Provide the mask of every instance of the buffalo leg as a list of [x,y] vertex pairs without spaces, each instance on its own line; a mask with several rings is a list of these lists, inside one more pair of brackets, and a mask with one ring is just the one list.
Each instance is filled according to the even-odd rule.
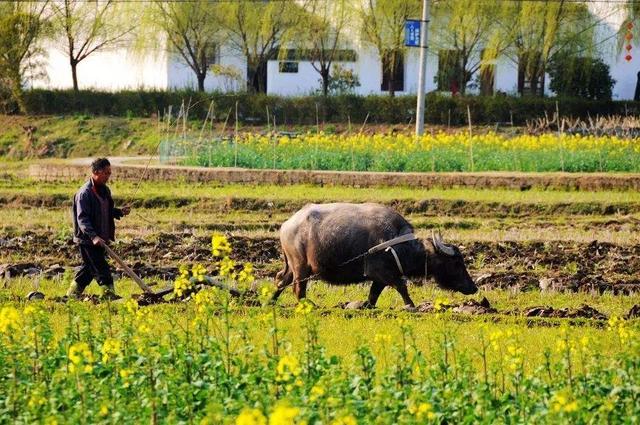
[[277,299],[287,286],[291,285],[293,281],[293,274],[289,271],[281,276],[280,271],[276,277],[277,280],[281,279],[277,285],[276,289],[272,297],[272,301],[276,301]]
[[402,280],[398,283],[393,285],[394,288],[398,291],[402,298],[405,305],[411,307],[416,307],[415,306],[412,300],[409,295],[408,289],[405,280]]
[[371,307],[375,307],[376,304],[381,293],[386,286],[386,284],[374,280],[372,286],[371,286],[368,298],[368,303]]
[[309,267],[300,267],[294,275],[293,284],[293,290],[296,297],[299,302],[302,299],[306,298],[306,291],[309,278],[311,275],[311,271]]

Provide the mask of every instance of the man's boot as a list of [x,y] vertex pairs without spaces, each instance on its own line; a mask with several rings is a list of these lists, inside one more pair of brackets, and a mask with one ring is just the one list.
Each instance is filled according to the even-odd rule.
[[81,287],[76,281],[72,281],[66,294],[67,298],[80,299],[83,293],[85,287]]
[[108,300],[118,300],[122,298],[116,294],[114,284],[112,283],[112,284],[103,286],[103,293],[102,298]]

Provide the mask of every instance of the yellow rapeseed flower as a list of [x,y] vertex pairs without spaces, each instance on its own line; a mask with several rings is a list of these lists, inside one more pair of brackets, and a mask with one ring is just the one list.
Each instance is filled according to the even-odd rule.
[[236,278],[235,267],[236,266],[235,262],[228,257],[224,257],[219,263],[219,276],[226,276],[233,280]]
[[121,352],[121,341],[113,338],[107,338],[104,342],[102,348],[102,362],[106,364],[109,360],[118,356]]
[[391,341],[391,336],[387,334],[376,334],[374,337],[374,342],[376,343],[383,344],[385,345],[390,343]]
[[226,257],[230,255],[232,251],[232,248],[228,240],[224,235],[218,234],[214,234],[211,241],[212,251],[212,255],[215,257]]
[[299,302],[297,306],[296,305],[295,313],[303,315],[308,315],[313,309],[313,303],[306,299],[304,299]]
[[287,382],[300,375],[301,369],[299,362],[295,356],[289,355],[285,355],[280,358],[276,368],[277,375],[276,376],[276,381],[281,382]]
[[295,425],[295,419],[298,415],[300,411],[298,408],[286,406],[287,405],[278,405],[274,410],[269,416],[269,425]]
[[236,419],[235,425],[267,425],[267,421],[266,418],[260,410],[254,408],[250,409],[245,407],[240,413]]
[[73,372],[78,371],[88,373],[92,372],[93,368],[92,365],[94,361],[93,354],[89,345],[85,342],[76,342],[70,346],[68,353],[68,358],[70,362],[69,371]]
[[3,307],[0,311],[0,333],[7,334],[19,328],[21,319],[18,310],[12,307],[8,306],[9,307]]
[[324,387],[317,385],[315,385],[311,388],[310,393],[310,399],[311,401],[315,401],[320,398],[324,395],[326,391],[325,391]]
[[331,423],[331,425],[357,425],[357,421],[355,417],[353,415],[349,414],[349,415],[344,416],[334,419]]

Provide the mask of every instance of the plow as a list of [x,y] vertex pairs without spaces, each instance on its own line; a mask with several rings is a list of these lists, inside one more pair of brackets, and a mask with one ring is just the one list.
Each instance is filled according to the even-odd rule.
[[[133,297],[141,305],[149,305],[167,302],[166,296],[174,294],[174,285],[169,286],[156,292],[109,246],[104,243],[103,247],[109,256],[119,265],[126,275],[132,279],[143,292]],[[215,287],[227,292],[234,298],[245,298],[250,305],[254,305],[258,302],[255,298],[256,293],[252,289],[244,292],[230,286],[211,276],[203,275],[200,280],[191,276],[190,283],[194,285],[195,293],[207,287]],[[37,279],[34,284],[34,290],[27,294],[26,299],[30,301],[43,300],[47,297],[40,290]]]

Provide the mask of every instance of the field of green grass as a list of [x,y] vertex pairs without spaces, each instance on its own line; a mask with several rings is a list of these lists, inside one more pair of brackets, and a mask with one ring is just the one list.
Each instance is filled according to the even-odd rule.
[[[234,424],[505,423],[631,423],[640,420],[637,383],[640,369],[639,320],[627,315],[640,301],[640,196],[635,192],[590,192],[330,187],[196,184],[156,182],[110,184],[117,204],[133,204],[133,213],[118,223],[116,250],[155,290],[172,284],[180,275],[179,266],[203,265],[207,274],[218,275],[220,259],[211,255],[211,235],[224,234],[233,248],[229,258],[238,264],[253,263],[254,283],[228,281],[244,289],[254,286],[258,299],[265,302],[281,264],[277,227],[306,202],[382,202],[401,210],[423,239],[436,228],[461,249],[471,276],[480,279],[480,292],[470,297],[437,288],[432,282],[415,282],[408,288],[414,301],[431,312],[405,313],[400,297],[392,288],[385,289],[375,310],[345,310],[342,303],[366,299],[368,285],[333,287],[321,282],[311,282],[307,297],[315,304],[298,304],[288,289],[275,305],[252,306],[247,299],[232,299],[219,290],[206,290],[162,304],[138,307],[130,298],[141,292],[132,281],[116,269],[116,287],[122,302],[60,302],[80,257],[69,242],[71,234],[69,211],[71,197],[82,182],[40,183],[19,176],[24,164],[4,162],[0,184],[0,422],[77,423],[145,422]],[[485,299],[496,311],[476,314],[454,311],[454,306]],[[572,317],[531,317],[534,308],[578,313]],[[47,296],[43,302],[27,302],[24,296],[37,287]],[[101,291],[94,282],[87,293],[98,297]],[[602,313],[594,317],[583,305]]]

